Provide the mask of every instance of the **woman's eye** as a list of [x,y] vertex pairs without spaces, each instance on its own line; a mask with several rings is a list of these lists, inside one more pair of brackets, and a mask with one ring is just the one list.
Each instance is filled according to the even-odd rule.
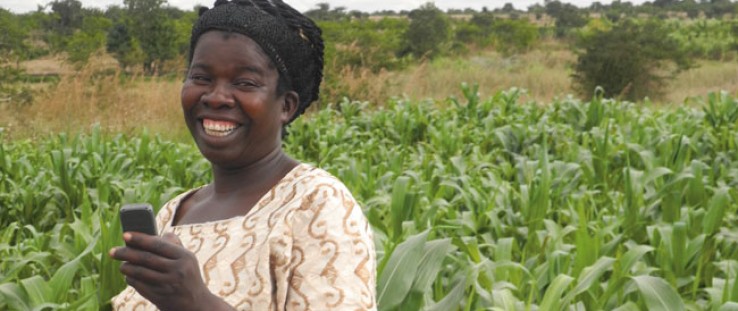
[[210,80],[207,76],[201,75],[194,75],[190,77],[190,79],[197,83],[206,83],[210,81]]
[[254,82],[249,80],[240,80],[235,82],[234,81],[234,85],[240,87],[254,87],[258,85]]

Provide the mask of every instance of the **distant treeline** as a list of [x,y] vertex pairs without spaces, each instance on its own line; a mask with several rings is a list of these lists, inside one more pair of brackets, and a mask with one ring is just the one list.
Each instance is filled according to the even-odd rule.
[[[570,44],[579,54],[585,45],[581,43],[594,34],[612,29],[616,25],[629,20],[654,20],[669,38],[674,41],[690,56],[700,58],[724,59],[738,49],[738,24],[731,19],[738,10],[738,4],[727,0],[657,0],[640,5],[620,1],[604,4],[596,2],[584,9],[558,1],[545,1],[522,10],[509,3],[495,10],[452,9],[444,12],[430,2],[410,11],[394,11],[382,10],[371,13],[353,11],[323,3],[304,13],[317,21],[323,30],[326,43],[326,83],[329,87],[328,95],[346,96],[340,78],[345,75],[401,69],[409,65],[444,55],[458,55],[482,49],[494,49],[505,55],[527,52],[543,39],[552,38]],[[123,72],[142,72],[148,75],[181,75],[188,50],[190,27],[197,17],[198,6],[188,11],[170,6],[166,0],[123,0],[122,5],[113,5],[104,10],[83,7],[79,0],[55,0],[30,13],[14,14],[0,7],[0,93],[0,98],[14,92],[9,86],[22,75],[19,64],[23,61],[50,55],[63,55],[71,64],[82,65],[97,53],[107,53],[114,56]]]
[[[586,9],[558,1],[545,1],[522,10],[509,3],[498,9],[452,9],[442,12],[429,3],[410,11],[379,10],[372,13],[349,11],[344,7],[332,7],[325,2],[304,13],[320,22],[326,31],[326,37],[340,49],[362,48],[362,55],[346,60],[353,64],[372,63],[370,67],[393,68],[406,62],[401,57],[414,54],[415,58],[432,57],[442,50],[456,52],[469,48],[494,45],[508,53],[527,49],[538,37],[548,35],[564,37],[570,29],[584,27],[593,15],[616,23],[620,19],[639,16],[698,18],[721,18],[735,14],[738,9],[738,4],[727,0],[658,0],[639,5],[617,0],[607,5],[596,1]],[[197,7],[190,10],[184,10],[168,5],[167,0],[123,0],[123,5],[113,5],[104,10],[83,7],[79,0],[54,0],[30,13],[14,14],[5,8],[0,9],[0,62],[17,62],[50,54],[64,53],[72,63],[83,63],[96,52],[103,50],[113,55],[124,70],[137,66],[149,74],[167,72],[166,62],[186,55],[190,26],[197,16]],[[414,42],[411,38],[432,30],[436,42]],[[426,29],[412,29],[412,20],[418,21]],[[406,17],[385,21],[380,17]],[[366,54],[367,48],[378,53]]]

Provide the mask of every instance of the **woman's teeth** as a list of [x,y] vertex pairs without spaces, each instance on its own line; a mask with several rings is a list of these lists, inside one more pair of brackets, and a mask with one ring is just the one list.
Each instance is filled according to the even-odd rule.
[[203,127],[207,135],[215,136],[220,137],[226,136],[232,133],[238,126],[238,124],[232,122],[224,121],[219,121],[207,119],[203,119]]

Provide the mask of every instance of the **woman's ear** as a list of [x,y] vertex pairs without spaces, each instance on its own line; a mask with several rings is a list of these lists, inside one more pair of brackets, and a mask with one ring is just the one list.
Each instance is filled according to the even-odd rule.
[[296,92],[292,91],[288,91],[283,95],[282,106],[282,110],[281,121],[283,125],[286,125],[294,116],[298,109],[299,103],[299,96]]

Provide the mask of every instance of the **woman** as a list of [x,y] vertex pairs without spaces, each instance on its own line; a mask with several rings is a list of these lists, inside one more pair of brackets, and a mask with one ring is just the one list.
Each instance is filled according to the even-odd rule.
[[111,302],[117,310],[375,310],[375,258],[370,228],[354,199],[342,183],[324,171],[289,158],[281,149],[284,127],[301,114],[310,103],[317,99],[323,64],[323,46],[319,27],[280,0],[218,1],[211,10],[202,10],[192,32],[188,73],[181,92],[181,101],[185,121],[200,151],[212,164],[213,182],[180,195],[164,205],[157,216],[161,236],[149,236],[134,232],[124,232],[125,247],[111,249],[110,257],[124,262],[120,268],[129,286]]

